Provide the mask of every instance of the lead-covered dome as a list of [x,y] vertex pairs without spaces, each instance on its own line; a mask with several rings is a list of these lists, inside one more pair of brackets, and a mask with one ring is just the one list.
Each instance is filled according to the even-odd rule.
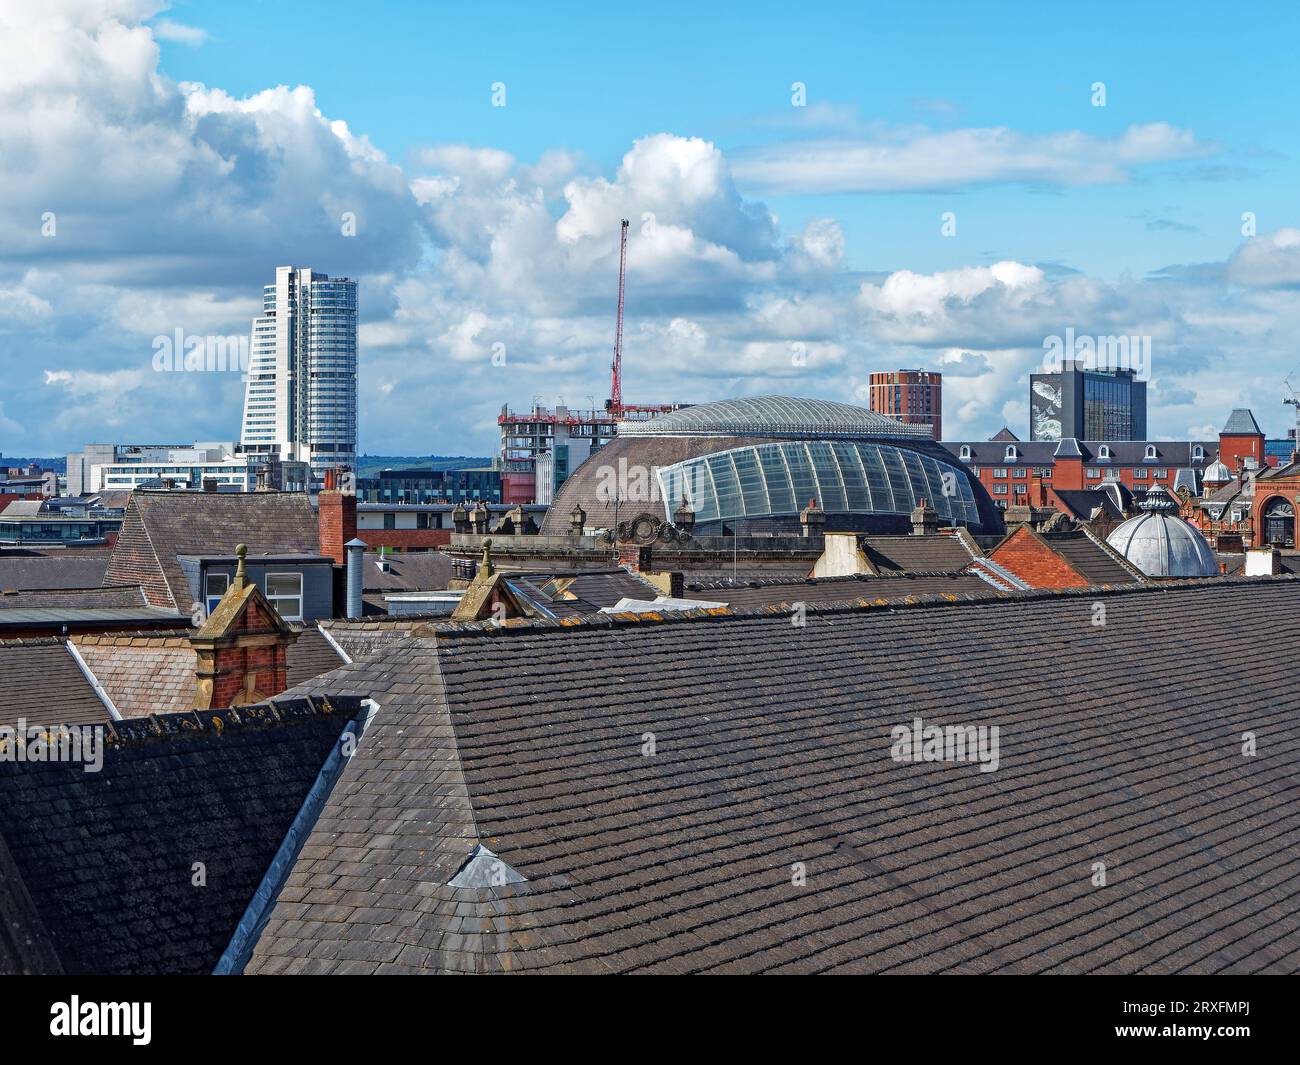
[[931,438],[927,426],[913,425],[846,403],[781,396],[763,396],[702,404],[650,419],[621,421],[613,440],[596,451],[563,481],[541,528],[544,535],[565,535],[571,527],[567,516],[576,503],[582,507],[590,530],[611,530],[643,514],[671,524],[685,500],[696,537],[743,535],[802,535],[801,513],[812,501],[825,515],[828,530],[884,534],[911,533],[911,512],[924,500],[943,525],[964,526],[975,534],[996,535],[1004,529],[1000,513],[972,470]]
[[1182,578],[1216,576],[1220,571],[1213,552],[1200,532],[1177,514],[1179,503],[1163,489],[1153,488],[1140,505],[1142,513],[1123,522],[1108,537],[1108,544],[1150,578]]
[[930,432],[927,426],[906,424],[895,419],[854,405],[830,401],[782,396],[759,396],[718,401],[684,408],[650,420],[620,421],[617,431],[618,436],[731,436],[828,437],[851,436],[929,438]]

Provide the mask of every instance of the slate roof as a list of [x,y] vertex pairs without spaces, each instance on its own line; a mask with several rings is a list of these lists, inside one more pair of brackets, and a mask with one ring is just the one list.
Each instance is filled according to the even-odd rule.
[[[1085,464],[1101,466],[1142,466],[1168,468],[1202,468],[1215,460],[1219,445],[1217,439],[1212,441],[1075,441]],[[966,462],[974,466],[994,466],[1025,465],[1050,467],[1062,441],[1050,440],[1013,442],[1019,458],[1010,461],[1005,458],[1008,441],[970,441],[944,442],[941,446],[959,458],[962,447],[969,447],[971,456]],[[1111,459],[1098,459],[1098,449],[1103,442],[1111,449]],[[1146,448],[1150,443],[1156,447],[1156,459],[1146,459]],[[1192,459],[1193,449],[1200,445],[1203,453],[1201,459]]]
[[364,619],[323,619],[318,622],[319,629],[324,633],[353,661],[365,659],[408,638],[413,631],[440,617],[445,620],[445,615],[386,615],[382,616],[368,616]]
[[52,638],[8,641],[0,641],[0,726],[14,726],[20,717],[30,726],[56,726],[62,724],[103,724],[111,719],[110,713],[62,641]]
[[583,616],[617,604],[622,598],[651,599],[665,592],[639,575],[620,569],[571,573],[517,574],[503,571],[503,579],[513,593],[527,602],[540,616],[557,618]]
[[[30,898],[62,970],[70,974],[211,973],[340,733],[356,709],[287,701],[266,707],[172,715],[112,723],[101,771],[86,773],[80,763],[0,762],[0,850],[7,852],[18,877],[0,878],[0,912],[20,910],[22,889]],[[13,967],[15,951],[0,939],[0,971]],[[193,886],[194,862],[206,866],[206,887]],[[10,936],[25,939],[26,929],[11,929]],[[49,972],[49,959],[33,968]]]
[[449,556],[440,551],[390,553],[384,557],[388,567],[386,571],[379,568],[378,561],[380,556],[371,552],[365,552],[363,571],[363,591],[370,592],[397,591],[432,591],[446,589],[452,576],[452,562]]
[[142,607],[146,606],[143,594],[139,586],[123,586],[119,587],[96,587],[76,589],[55,589],[0,592],[0,610],[57,607],[80,609],[92,609],[104,607]]
[[[87,666],[123,718],[189,711],[195,707],[197,657],[189,637],[192,630],[163,632],[129,632],[74,636],[73,641]],[[287,680],[292,687],[341,665],[345,661],[314,625],[302,627],[299,637],[287,649]]]
[[1105,489],[1056,489],[1055,494],[1067,509],[1070,516],[1078,520],[1087,521],[1091,519],[1093,510],[1100,506],[1105,516],[1109,519],[1117,522],[1124,520],[1125,514],[1116,503],[1112,493]]
[[[381,707],[322,810],[253,953],[247,972],[1097,972],[1295,972],[1300,964],[1300,821],[1295,816],[1300,700],[1286,656],[1259,656],[1258,634],[1300,624],[1300,588],[1283,580],[1203,580],[1124,589],[1012,593],[954,605],[931,596],[911,606],[811,609],[802,628],[777,611],[608,616],[565,622],[430,627],[373,658],[320,677],[304,690],[372,695]],[[891,730],[918,717],[933,725],[999,725],[1001,767],[988,774],[969,764],[893,761]],[[449,886],[481,844],[526,882],[496,888]],[[1260,737],[1259,757],[1242,756],[1243,732]],[[1104,645],[1093,622],[1097,600],[1107,605]],[[1108,886],[1094,888],[1095,862],[1105,862]]]
[[882,572],[959,572],[973,559],[972,551],[961,538],[949,535],[926,535],[922,536],[868,536],[861,540],[862,547],[872,565]]
[[189,611],[192,595],[176,556],[183,555],[230,555],[237,544],[247,544],[249,560],[256,561],[256,555],[315,554],[319,552],[318,522],[305,493],[255,492],[251,493],[133,492],[104,579],[105,585],[141,584],[150,602]]
[[118,712],[124,717],[146,717],[151,713],[165,714],[193,710],[195,703],[196,675],[196,655],[186,633],[167,633],[128,632],[74,636],[72,642],[88,668]]
[[949,595],[986,595],[996,590],[990,583],[976,573],[917,573],[899,574],[883,577],[864,575],[781,581],[775,580],[752,581],[739,584],[727,581],[690,582],[685,585],[684,597],[689,600],[723,602],[735,609],[797,603],[814,604],[839,603],[860,600],[891,600],[926,594]]
[[1063,532],[1048,532],[1040,533],[1041,538],[1077,572],[1092,585],[1109,585],[1141,583],[1147,580],[1143,574],[1102,541],[1081,529]]
[[75,589],[96,587],[102,584],[109,557],[106,552],[63,552],[46,555],[29,555],[0,551],[0,590]]
[[1264,435],[1253,415],[1249,409],[1239,408],[1232,411],[1221,432],[1226,435]]

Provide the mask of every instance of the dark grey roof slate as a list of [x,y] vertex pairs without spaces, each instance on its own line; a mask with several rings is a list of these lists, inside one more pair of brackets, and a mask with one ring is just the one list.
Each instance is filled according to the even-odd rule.
[[30,726],[54,727],[63,724],[103,724],[111,720],[111,715],[61,639],[0,640],[0,726],[14,726],[20,717]]
[[1143,576],[1114,552],[1081,530],[1065,532],[1040,534],[1050,547],[1070,564],[1078,572],[1093,585],[1111,585],[1141,583]]
[[[69,974],[210,973],[354,708],[330,713],[286,699],[274,713],[263,707],[171,715],[114,723],[101,772],[85,773],[81,764],[0,762],[0,835],[56,951],[61,968]],[[206,887],[193,886],[195,861],[206,866]],[[0,882],[0,911],[10,890]]]
[[81,589],[49,589],[0,593],[0,611],[11,609],[53,608],[57,607],[83,609],[145,607],[145,600],[140,586],[102,587],[95,586]]
[[97,587],[102,583],[109,558],[107,553],[64,552],[47,555],[19,555],[0,550],[0,590],[69,589]]
[[[1300,955],[1300,822],[1295,818],[1300,702],[1287,657],[1260,658],[1257,633],[1300,624],[1296,581],[1205,580],[1140,588],[1008,595],[954,606],[932,596],[911,607],[811,609],[802,628],[783,612],[620,616],[547,623],[432,627],[368,660],[316,679],[306,690],[372,695],[381,707],[326,804],[254,951],[249,972],[1192,972],[1296,972]],[[929,724],[999,726],[1002,766],[990,774],[969,765],[892,761],[890,730],[919,716]],[[456,888],[447,884],[481,843],[528,882],[499,888]],[[1259,737],[1259,756],[1242,756],[1243,732]],[[1093,622],[1097,600],[1107,605],[1103,643]],[[1093,887],[1094,863],[1106,862],[1107,887]],[[791,882],[797,862],[807,871],[803,887]],[[652,732],[657,753],[641,753]]]
[[683,596],[690,600],[722,602],[736,609],[797,603],[814,604],[839,603],[860,600],[900,599],[923,594],[954,595],[988,595],[998,591],[990,583],[974,573],[910,573],[879,577],[866,575],[796,580],[765,580],[737,584],[729,581],[687,582]]
[[862,538],[861,544],[869,560],[880,572],[959,572],[972,560],[972,554],[958,537],[949,535],[926,535],[922,536],[871,536]]
[[1230,435],[1239,435],[1256,434],[1263,435],[1250,409],[1238,408],[1232,411],[1221,432]]

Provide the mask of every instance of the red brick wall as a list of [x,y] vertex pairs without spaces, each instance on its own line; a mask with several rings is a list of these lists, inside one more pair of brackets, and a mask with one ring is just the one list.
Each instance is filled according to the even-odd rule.
[[344,544],[357,537],[356,495],[330,490],[322,490],[318,497],[318,511],[320,550],[321,554],[331,557],[336,564],[346,564]]
[[1235,472],[1241,459],[1252,458],[1260,465],[1264,465],[1264,436],[1251,434],[1243,435],[1234,435],[1220,434],[1220,461]]
[[1016,530],[991,553],[991,558],[1034,588],[1045,589],[1087,587],[1089,582],[1073,569],[1070,565],[1027,529],[1022,527]]
[[367,528],[356,534],[372,549],[383,547],[395,550],[429,549],[449,545],[453,529],[371,529]]

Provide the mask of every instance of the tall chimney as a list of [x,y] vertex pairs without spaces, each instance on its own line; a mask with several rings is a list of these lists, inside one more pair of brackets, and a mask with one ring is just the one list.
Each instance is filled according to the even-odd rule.
[[360,618],[363,613],[363,573],[364,553],[368,545],[355,536],[344,545],[347,553],[346,574],[346,600],[345,609],[347,618]]
[[320,546],[320,553],[331,558],[338,566],[346,563],[345,544],[357,536],[357,503],[355,495],[337,490],[322,490],[318,497],[318,515]]

